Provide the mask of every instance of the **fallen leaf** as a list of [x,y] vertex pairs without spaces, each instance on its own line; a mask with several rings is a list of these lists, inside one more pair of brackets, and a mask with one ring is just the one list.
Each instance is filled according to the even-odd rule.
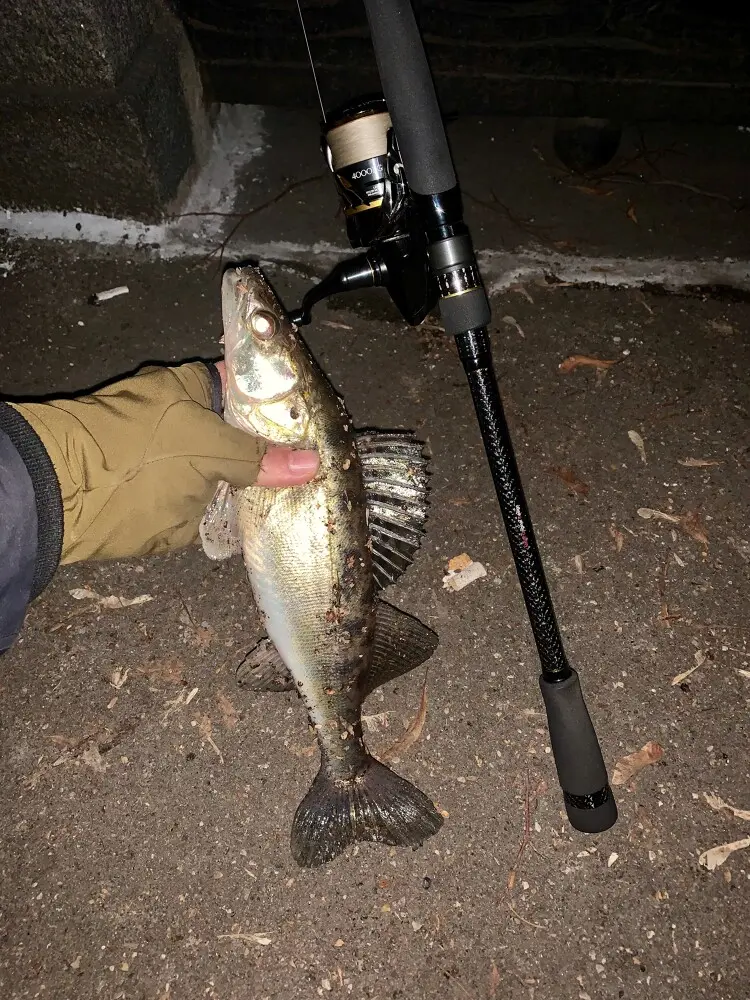
[[62,749],[69,749],[78,742],[76,739],[59,734],[49,735],[48,739],[56,746]]
[[420,739],[425,724],[428,704],[427,693],[427,684],[428,672],[426,669],[421,693],[419,706],[416,716],[407,729],[403,737],[383,752],[380,756],[381,761],[386,761],[402,755],[404,751],[408,749]]
[[682,460],[678,460],[678,464],[685,467],[694,468],[716,466],[723,464],[720,461],[695,458],[687,458]]
[[653,741],[649,741],[638,751],[628,755],[617,761],[612,777],[612,785],[619,786],[629,783],[643,768],[659,761],[663,756],[663,750],[661,746]]
[[696,671],[699,667],[699,665],[695,665],[681,673],[674,676],[671,682],[671,685],[674,686],[678,685],[682,683]]
[[621,551],[624,543],[624,535],[613,522],[609,527],[609,533],[615,543],[616,551]]
[[182,625],[186,626],[182,640],[203,651],[217,636],[216,631],[206,622],[199,623],[195,621],[186,603],[182,599],[183,609],[179,616],[179,620]]
[[567,374],[579,367],[584,366],[594,367],[599,370],[606,370],[618,363],[617,360],[606,360],[584,355],[573,355],[566,358],[559,366],[559,370],[563,373]]
[[708,539],[697,512],[688,511],[680,516],[649,508],[637,508],[637,514],[644,519],[664,520],[678,525],[684,532],[704,546],[708,546]]
[[496,996],[498,986],[500,985],[501,979],[500,973],[493,959],[491,962],[491,966],[489,984],[489,994],[490,1000],[494,1000]]
[[525,339],[525,335],[524,332],[514,317],[510,315],[502,316],[503,323],[512,327],[516,330],[520,337]]
[[731,805],[718,796],[709,794],[704,792],[703,795],[706,802],[712,810],[746,821],[750,821],[750,810],[746,810],[740,809]]
[[468,567],[473,561],[467,553],[463,553],[450,559],[447,564],[446,568],[448,572],[458,572]]
[[687,534],[696,541],[705,546],[709,544],[708,539],[697,512],[688,511],[679,518],[679,527]]
[[577,571],[582,576],[584,570],[582,555],[578,554],[572,558]]
[[183,673],[184,665],[179,659],[172,657],[154,660],[142,666],[137,668],[138,672],[145,676],[154,683],[184,684],[184,679]]
[[272,939],[265,933],[246,933],[239,931],[236,932],[218,935],[219,940],[225,939],[242,941],[248,943],[253,943],[263,946],[267,946],[272,943]]
[[104,773],[109,766],[103,759],[97,744],[94,742],[89,744],[80,756],[81,761],[97,773]]
[[628,430],[628,436],[630,440],[636,447],[643,463],[646,464],[647,462],[644,439],[636,430]]
[[683,559],[676,553],[673,553],[674,559],[677,565],[683,568],[684,568],[686,564],[685,563]]
[[222,722],[227,729],[234,729],[240,717],[240,713],[234,706],[230,698],[221,690],[217,696],[217,701],[222,717]]
[[724,863],[731,854],[738,850],[750,847],[750,836],[736,841],[717,846],[702,853],[699,858],[699,864],[711,871],[724,864]]
[[110,679],[110,683],[116,690],[120,690],[125,684],[128,678],[130,671],[129,667],[123,670],[117,669],[114,671]]
[[609,197],[615,192],[611,189],[607,190],[586,185],[571,185],[572,188],[582,193],[600,197]]
[[202,624],[195,628],[190,639],[191,644],[198,649],[203,650],[215,640],[217,636],[216,631],[210,625]]
[[710,319],[707,324],[717,332],[723,335],[732,335],[734,332],[734,328],[729,323],[717,320]]
[[671,684],[674,686],[683,682],[693,673],[702,666],[706,659],[705,653],[698,649],[694,654],[695,664],[687,670],[677,675],[672,679]]
[[223,765],[224,760],[222,755],[212,736],[212,721],[207,714],[202,714],[198,721],[198,730],[202,740],[209,743],[219,759]]
[[373,732],[388,728],[389,724],[388,717],[393,713],[389,711],[368,715],[362,715],[361,719],[368,731]]
[[69,591],[70,596],[77,600],[92,599],[98,600],[100,595],[95,592],[86,588],[75,588]]
[[69,591],[70,596],[77,600],[90,600],[95,601],[97,606],[108,609],[119,609],[131,606],[144,604],[153,600],[153,596],[146,594],[139,595],[133,598],[128,598],[117,595],[113,595],[103,596],[92,590],[85,588],[75,588]]
[[635,207],[633,204],[630,204],[627,209],[626,214],[627,218],[635,224],[638,224],[638,220]]
[[323,325],[335,329],[340,329],[348,331],[352,331],[353,327],[345,323],[336,321],[328,320],[319,320],[320,325]]
[[162,726],[166,726],[168,718],[178,709],[187,705],[194,699],[198,691],[198,687],[194,687],[190,692],[186,694],[185,690],[180,691],[176,698],[166,701],[164,707],[168,710],[163,714],[161,722]]
[[515,292],[524,296],[530,304],[534,305],[534,300],[529,292],[526,287],[522,284],[514,284],[509,286],[509,290]]
[[637,513],[641,518],[663,520],[677,524],[680,522],[680,516],[675,515],[651,508],[642,507],[637,509]]
[[565,466],[552,466],[549,471],[566,484],[571,491],[580,496],[586,496],[589,492],[590,487],[576,476],[572,468]]

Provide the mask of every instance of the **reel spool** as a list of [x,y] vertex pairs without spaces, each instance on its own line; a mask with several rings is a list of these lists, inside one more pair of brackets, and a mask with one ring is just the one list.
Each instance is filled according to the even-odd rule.
[[344,210],[348,238],[352,247],[368,247],[378,240],[396,235],[393,225],[405,200],[406,190],[403,171],[385,100],[377,97],[359,99],[337,110],[329,119],[322,137],[323,152],[334,177]]

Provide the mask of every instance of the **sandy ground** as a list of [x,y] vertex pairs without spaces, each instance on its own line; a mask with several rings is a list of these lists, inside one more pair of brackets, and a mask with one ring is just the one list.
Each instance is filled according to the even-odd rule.
[[[407,330],[379,295],[335,301],[320,310],[307,339],[360,425],[413,428],[427,441],[432,455],[432,511],[427,539],[412,568],[387,597],[437,630],[442,642],[429,667],[427,720],[420,739],[394,766],[436,800],[447,818],[440,834],[416,852],[364,845],[317,872],[297,869],[287,847],[291,819],[317,768],[316,751],[295,695],[249,695],[236,688],[233,669],[261,633],[240,563],[212,565],[198,548],[149,561],[66,567],[30,610],[22,639],[3,659],[0,680],[0,783],[5,820],[0,838],[0,993],[7,998],[134,1000],[287,1000],[340,994],[358,1000],[402,998],[746,1000],[750,978],[746,916],[750,892],[750,850],[738,851],[712,872],[698,862],[702,851],[750,835],[750,820],[710,809],[706,793],[750,810],[746,715],[750,682],[748,646],[748,304],[741,299],[529,284],[493,300],[493,343],[511,430],[569,655],[580,674],[611,774],[618,760],[654,740],[664,756],[617,791],[621,820],[601,838],[574,833],[564,818],[537,687],[537,664],[462,371],[452,343],[433,325]],[[199,260],[160,262],[142,256],[16,243],[13,270],[0,283],[2,390],[10,395],[81,390],[147,360],[216,356],[220,325],[217,273]],[[417,713],[423,674],[415,673],[374,694],[366,705],[375,752],[396,742]],[[445,562],[463,551],[485,564],[488,575],[457,594],[442,589]],[[77,587],[151,601],[107,611],[70,596]],[[297,304],[306,282],[286,268],[267,271],[289,307]],[[564,375],[558,364],[578,353],[618,362],[602,374],[587,366]],[[93,291],[126,282],[131,293],[96,309],[86,301]],[[643,437],[643,458],[629,434]]]

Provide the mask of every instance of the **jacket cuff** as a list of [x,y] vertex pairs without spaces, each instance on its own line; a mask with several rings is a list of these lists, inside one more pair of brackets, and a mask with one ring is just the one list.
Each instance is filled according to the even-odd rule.
[[219,416],[223,416],[223,394],[221,377],[215,364],[211,362],[204,362],[208,372],[211,382],[211,407]]
[[64,522],[63,506],[60,485],[51,460],[41,440],[32,427],[11,404],[0,402],[0,428],[8,437],[23,461],[33,485],[37,518],[37,550],[31,598],[36,598],[49,584],[59,564],[62,550]]

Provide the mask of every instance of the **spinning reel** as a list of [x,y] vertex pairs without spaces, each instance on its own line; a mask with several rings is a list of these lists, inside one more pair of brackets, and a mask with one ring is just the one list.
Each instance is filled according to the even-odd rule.
[[324,156],[333,176],[343,209],[348,239],[353,249],[366,248],[365,252],[336,266],[328,276],[305,295],[300,309],[289,315],[297,325],[309,325],[313,306],[327,297],[346,291],[377,286],[384,287],[407,323],[417,326],[438,303],[438,290],[430,272],[424,226],[415,209],[388,109],[382,96],[358,99],[337,109],[323,127],[321,144]]

